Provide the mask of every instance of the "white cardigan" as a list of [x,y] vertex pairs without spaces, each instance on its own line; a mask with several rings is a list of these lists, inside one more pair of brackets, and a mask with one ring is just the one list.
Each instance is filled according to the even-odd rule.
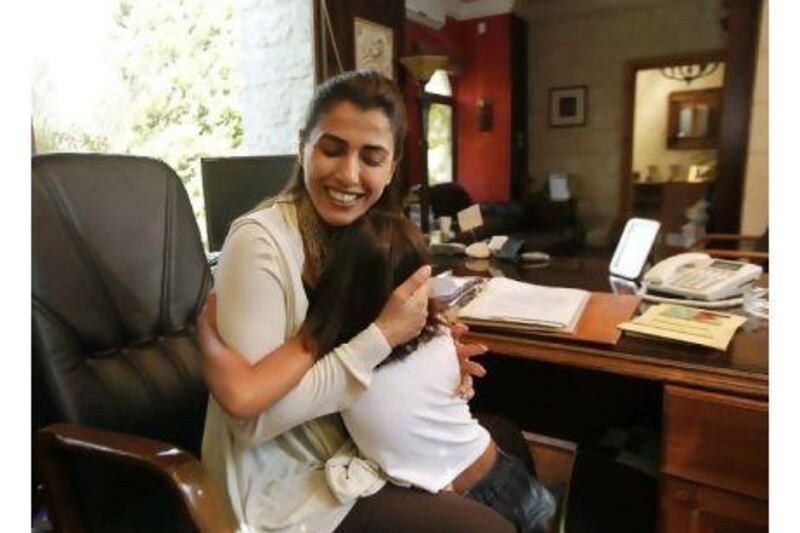
[[[295,388],[274,405],[254,419],[238,420],[231,417],[210,396],[203,441],[202,460],[222,493],[226,494],[243,530],[296,532],[332,532],[343,519],[358,497],[373,494],[383,487],[385,479],[376,464],[356,457],[357,451],[345,430],[338,412],[352,405],[364,392],[371,381],[374,368],[392,351],[378,327],[372,324],[349,342],[338,347],[318,361]],[[286,202],[245,215],[234,222],[224,245],[216,275],[218,301],[217,318],[220,335],[227,345],[241,353],[253,364],[297,332],[305,317],[308,305],[301,278],[304,255],[294,205]]]

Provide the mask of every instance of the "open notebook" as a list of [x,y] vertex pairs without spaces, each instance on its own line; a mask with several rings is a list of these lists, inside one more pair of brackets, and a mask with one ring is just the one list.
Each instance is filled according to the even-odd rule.
[[458,317],[469,323],[495,325],[499,323],[552,332],[573,333],[590,297],[590,292],[578,289],[547,287],[517,281],[506,278],[492,278],[486,283],[485,287],[474,299],[459,310]]

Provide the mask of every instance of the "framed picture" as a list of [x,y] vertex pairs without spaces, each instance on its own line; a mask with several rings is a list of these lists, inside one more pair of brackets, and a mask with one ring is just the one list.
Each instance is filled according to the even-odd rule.
[[712,149],[716,147],[718,142],[722,97],[722,87],[708,89],[671,92],[668,97],[668,125],[667,148],[672,150],[683,149]]
[[582,126],[586,125],[587,97],[587,86],[573,86],[571,87],[561,87],[550,89],[549,94],[549,123],[551,127],[559,127]]
[[391,79],[394,79],[393,56],[393,29],[364,19],[354,17],[354,37],[355,69],[362,69],[373,68]]

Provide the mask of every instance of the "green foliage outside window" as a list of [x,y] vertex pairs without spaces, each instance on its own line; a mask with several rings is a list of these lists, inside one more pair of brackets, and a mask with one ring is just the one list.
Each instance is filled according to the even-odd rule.
[[238,60],[239,52],[235,0],[183,0],[179,2],[163,2],[159,0],[119,0],[110,16],[103,53],[114,75],[104,78],[105,87],[90,116],[66,119],[63,107],[70,105],[58,96],[57,66],[44,61],[35,62],[33,84],[33,128],[38,152],[61,151],[80,151],[129,153],[160,158],[176,170],[186,186],[193,203],[202,231],[204,224],[199,158],[206,156],[227,156],[236,153],[243,141],[243,124]]
[[428,110],[428,172],[430,185],[453,181],[452,114],[452,106],[436,103],[431,103]]

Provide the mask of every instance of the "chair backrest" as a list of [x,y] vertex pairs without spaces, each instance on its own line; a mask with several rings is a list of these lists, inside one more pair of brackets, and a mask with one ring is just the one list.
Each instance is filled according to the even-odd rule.
[[468,192],[457,182],[447,183],[434,185],[429,190],[430,204],[435,217],[448,216],[455,218],[458,212],[468,207],[474,203]]
[[32,317],[35,426],[62,421],[160,439],[199,453],[207,397],[197,347],[189,331],[211,281],[193,211],[183,185],[173,170],[160,161],[142,157],[92,154],[47,154],[32,158]]

